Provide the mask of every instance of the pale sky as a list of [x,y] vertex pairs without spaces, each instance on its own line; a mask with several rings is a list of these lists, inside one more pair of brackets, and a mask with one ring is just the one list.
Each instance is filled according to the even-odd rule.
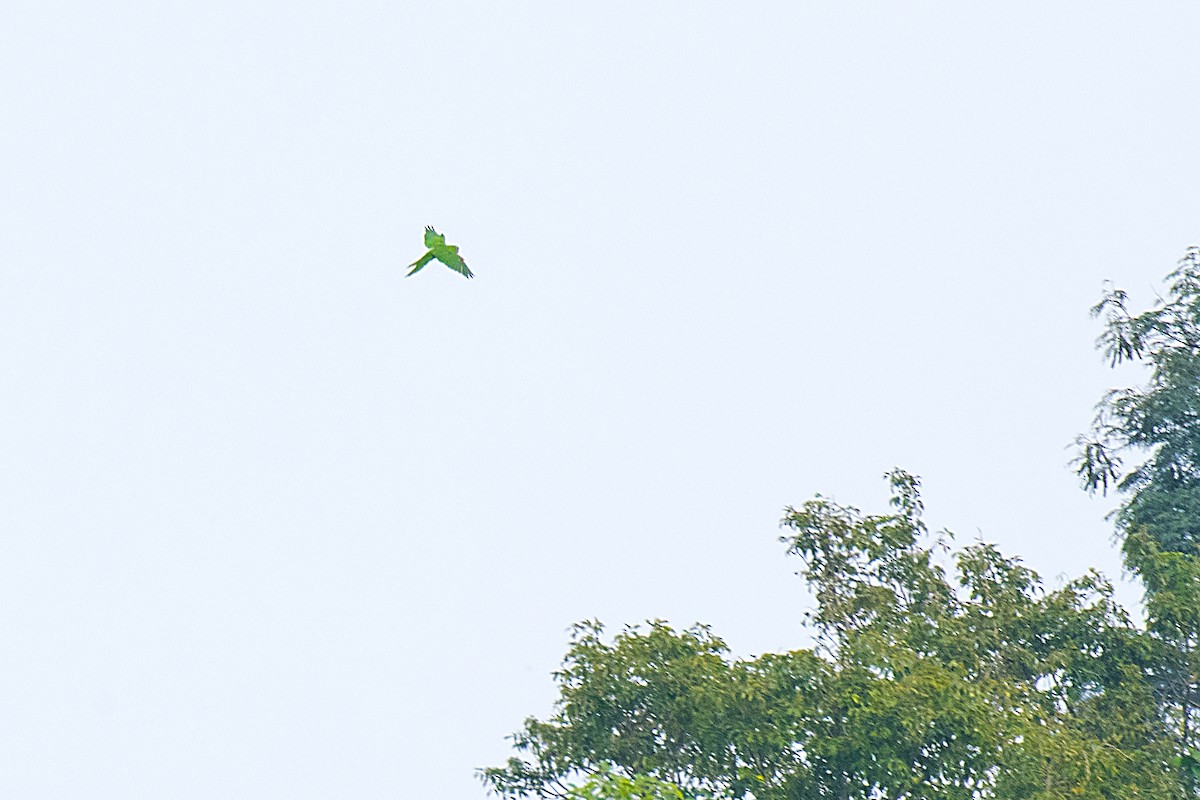
[[[649,618],[710,623],[739,656],[804,646],[805,589],[777,539],[782,508],[821,493],[873,513],[886,510],[884,471],[896,465],[922,476],[930,523],[1018,554],[1053,585],[1092,566],[1121,577],[1105,516],[1115,500],[1084,495],[1066,463],[1104,388],[1141,379],[1137,369],[1114,374],[1091,345],[1100,327],[1086,312],[1111,278],[1143,309],[1188,245],[1200,243],[1200,77],[1197,3],[280,3],[8,3],[0,17],[0,658],[0,797],[92,800],[374,798],[483,799],[474,768],[501,763],[524,716],[548,714],[570,623],[596,617],[615,628]],[[444,232],[478,275],[471,282],[435,264],[406,281],[426,224]]]

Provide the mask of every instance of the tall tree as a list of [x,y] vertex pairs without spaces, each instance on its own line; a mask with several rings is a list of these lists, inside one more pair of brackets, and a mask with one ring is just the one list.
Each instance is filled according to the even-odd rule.
[[[1126,292],[1110,287],[1091,313],[1104,318],[1104,329],[1097,341],[1114,366],[1130,360],[1150,368],[1146,385],[1112,390],[1100,400],[1090,434],[1077,439],[1079,473],[1086,490],[1106,492],[1112,486],[1125,497],[1114,514],[1126,566],[1143,581],[1148,630],[1164,647],[1157,676],[1164,713],[1171,719],[1181,757],[1197,745],[1200,719],[1200,248],[1191,247],[1168,277],[1168,293],[1150,309],[1134,316],[1128,309]],[[1184,769],[1183,778],[1196,790],[1195,775]],[[1131,455],[1141,460],[1127,469],[1122,462]]]

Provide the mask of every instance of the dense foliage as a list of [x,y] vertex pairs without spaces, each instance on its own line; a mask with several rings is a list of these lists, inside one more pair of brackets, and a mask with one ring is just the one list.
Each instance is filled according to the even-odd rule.
[[[1106,491],[1112,485],[1126,498],[1114,514],[1127,568],[1144,583],[1148,634],[1163,647],[1155,673],[1162,715],[1171,725],[1186,784],[1197,788],[1197,761],[1191,750],[1197,745],[1200,722],[1200,248],[1191,248],[1168,277],[1168,294],[1152,308],[1136,316],[1128,312],[1126,292],[1113,288],[1092,311],[1095,316],[1104,315],[1105,328],[1098,342],[1114,365],[1127,361],[1142,363],[1150,370],[1146,386],[1111,390],[1099,403],[1090,436],[1079,438],[1078,470],[1086,489]],[[1143,460],[1124,470],[1123,457],[1132,454]]]
[[[1170,277],[1169,296],[1140,316],[1129,313],[1125,292],[1111,288],[1093,310],[1106,324],[1098,343],[1114,364],[1139,360],[1151,369],[1146,387],[1114,390],[1101,399],[1091,435],[1079,438],[1078,471],[1087,489],[1124,495],[1115,517],[1127,567],[1145,586],[1146,626],[1137,627],[1114,601],[1112,587],[1093,571],[1052,592],[1020,561],[983,542],[953,550],[950,533],[927,531],[917,478],[899,470],[889,473],[892,509],[873,516],[819,497],[784,513],[785,541],[817,603],[808,620],[816,643],[810,648],[737,660],[706,626],[677,631],[660,620],[607,636],[598,621],[577,625],[557,680],[561,695],[549,720],[529,719],[513,738],[518,757],[480,773],[489,790],[506,798],[561,798],[565,800],[1054,800],[1179,799],[1200,797],[1200,754],[1195,748],[1200,712],[1200,248],[1191,249]],[[1143,459],[1127,470],[1122,462],[1133,453]]]
[[[745,660],[730,659],[724,644],[704,626],[678,632],[661,622],[626,629],[607,642],[598,623],[579,625],[558,678],[561,693],[556,714],[548,721],[529,719],[514,741],[524,757],[483,772],[489,787],[506,797],[657,797],[654,793],[628,794],[637,780],[679,789],[687,797],[965,800],[969,798],[1065,798],[1170,797],[1175,783],[1165,768],[1171,754],[1154,707],[1151,646],[1113,602],[1111,587],[1094,573],[1055,591],[1045,592],[1037,575],[984,543],[947,555],[944,534],[932,537],[924,526],[917,479],[899,470],[891,474],[894,512],[873,517],[818,497],[785,516],[788,550],[803,560],[802,572],[818,602],[811,621],[818,638],[817,647]],[[945,557],[954,562],[953,580],[938,562]]]

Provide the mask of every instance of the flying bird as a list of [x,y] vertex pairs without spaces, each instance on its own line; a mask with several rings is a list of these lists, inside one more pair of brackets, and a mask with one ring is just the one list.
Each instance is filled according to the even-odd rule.
[[447,245],[444,236],[438,233],[431,227],[426,226],[424,236],[424,243],[428,250],[421,258],[409,265],[412,269],[405,277],[410,277],[421,269],[432,260],[436,259],[451,269],[461,274],[468,279],[474,276],[463,259],[458,254],[458,247],[453,245]]

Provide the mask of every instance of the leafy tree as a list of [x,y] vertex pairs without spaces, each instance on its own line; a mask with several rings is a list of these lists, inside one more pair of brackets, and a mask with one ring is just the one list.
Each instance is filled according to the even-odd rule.
[[513,740],[520,756],[480,774],[491,790],[508,798],[620,798],[716,797],[767,800],[929,800],[1171,797],[1179,788],[1168,772],[1169,748],[1154,697],[1152,643],[1132,627],[1101,576],[1088,574],[1054,592],[1045,592],[1037,575],[984,543],[950,554],[947,533],[931,536],[924,526],[917,479],[899,470],[890,474],[893,512],[873,517],[818,497],[785,513],[785,539],[818,603],[809,619],[816,647],[742,660],[730,658],[724,643],[703,626],[677,632],[661,621],[625,629],[607,642],[598,622],[576,626],[558,681],[561,695],[550,720],[529,719]]
[[722,794],[729,790],[742,795],[754,783],[786,771],[793,764],[787,748],[804,733],[795,728],[820,660],[802,651],[744,662],[727,660],[725,644],[702,625],[679,633],[657,620],[644,629],[629,627],[606,644],[600,623],[582,623],[573,629],[571,648],[557,677],[561,693],[556,716],[550,721],[527,720],[524,729],[514,737],[517,749],[529,753],[531,760],[511,759],[507,767],[483,771],[488,784],[504,796],[567,797],[569,779],[611,765],[624,776],[652,776],[686,790],[688,797]]
[[[1155,676],[1164,715],[1171,723],[1181,760],[1197,745],[1200,720],[1200,248],[1190,248],[1169,276],[1168,295],[1142,314],[1130,314],[1125,291],[1110,287],[1091,313],[1104,318],[1104,330],[1097,342],[1114,366],[1129,360],[1149,367],[1149,378],[1145,386],[1112,390],[1100,401],[1090,434],[1078,438],[1078,471],[1086,490],[1106,492],[1111,485],[1126,498],[1114,513],[1126,567],[1143,581],[1148,631],[1163,646]],[[1181,777],[1194,794],[1198,786],[1195,772],[1181,768]],[[1126,469],[1123,460],[1131,454],[1141,459]]]
[[[862,797],[1124,797],[1151,790],[1148,796],[1169,797],[1160,779],[1128,778],[1136,773],[1161,774],[1165,752],[1147,673],[1154,654],[1112,598],[1112,587],[1094,572],[1046,594],[1036,574],[987,544],[975,544],[955,554],[956,580],[949,581],[933,556],[946,549],[945,534],[927,547],[917,480],[899,470],[890,475],[896,514],[867,517],[819,498],[789,512],[783,522],[794,531],[790,551],[805,559],[804,575],[819,600],[814,622],[839,677],[867,674],[876,676],[863,730],[844,737],[851,753],[871,751],[870,769],[884,752],[896,767],[908,763],[916,779],[906,788],[896,771],[880,778],[867,770],[860,779],[873,785]],[[890,719],[875,716],[907,693],[917,664],[936,691],[928,707],[910,706]],[[838,766],[844,775],[863,767],[849,762]]]

